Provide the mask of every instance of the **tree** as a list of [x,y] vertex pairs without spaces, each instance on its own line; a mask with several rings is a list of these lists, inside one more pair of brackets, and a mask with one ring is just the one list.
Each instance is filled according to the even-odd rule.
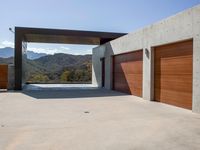
[[63,81],[69,81],[69,78],[70,72],[66,70],[67,71],[64,71],[61,75],[60,80]]
[[31,77],[31,81],[34,82],[45,82],[49,81],[49,79],[47,75],[41,74],[33,74]]

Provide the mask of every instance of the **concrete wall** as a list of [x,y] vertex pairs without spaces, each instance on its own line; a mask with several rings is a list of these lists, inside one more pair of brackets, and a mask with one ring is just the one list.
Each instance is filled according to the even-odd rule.
[[180,13],[154,24],[122,37],[100,46],[93,49],[93,83],[101,88],[101,65],[100,58],[105,56],[106,63],[105,88],[112,89],[112,61],[111,57],[114,55],[126,52],[139,50],[143,48],[143,98],[146,100],[152,100],[153,96],[153,83],[154,85],[153,76],[153,47],[162,45],[181,41],[193,38],[194,50],[193,48],[194,57],[193,62],[194,66],[193,71],[193,111],[200,113],[200,5],[197,6]]
[[92,81],[93,85],[98,86],[96,87],[101,87],[102,85],[102,77],[101,79],[102,75],[101,77],[102,72],[101,61],[100,59],[103,57],[104,57],[105,53],[104,55],[105,51],[105,45],[103,45],[100,47],[94,48],[92,52],[93,53],[92,58]]
[[200,7],[196,7],[196,9],[193,9],[193,41],[194,39],[193,48],[193,111],[196,112],[200,113]]

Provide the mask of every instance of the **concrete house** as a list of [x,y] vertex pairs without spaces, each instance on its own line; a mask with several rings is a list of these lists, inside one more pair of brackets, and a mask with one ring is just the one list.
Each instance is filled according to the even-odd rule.
[[197,6],[168,18],[154,24],[111,41],[97,47],[93,49],[93,56],[92,60],[93,64],[93,83],[97,86],[130,94],[141,97],[145,100],[156,101],[192,110],[192,111],[200,113],[200,5]]
[[[15,39],[14,64],[0,64],[0,150],[45,150],[49,149],[62,150],[141,150],[200,150],[200,4],[194,7],[141,29],[130,33],[120,33],[76,30],[22,27],[15,27],[14,33]],[[92,51],[92,65],[89,65],[90,77],[90,84],[84,84],[80,81],[79,84],[64,84],[72,82],[66,82],[55,84],[46,81],[42,82],[39,81],[35,84],[28,82],[27,78],[30,73],[37,74],[37,70],[26,64],[32,60],[27,60],[28,50],[32,43],[80,44],[83,45],[94,45]],[[62,9],[61,13],[66,12],[73,18],[73,12],[82,7],[78,1],[70,4],[61,2],[49,5],[45,2],[40,4],[41,10],[37,12],[45,12],[50,18],[47,19],[47,23],[53,21],[55,17],[59,19],[63,17],[55,14],[56,6],[60,11],[62,4],[64,8],[72,7],[68,13],[67,9]],[[39,68],[41,63],[45,62],[45,66],[49,65],[54,72],[53,67],[64,67],[64,71],[69,70],[63,61],[71,61],[69,57],[63,58],[59,57],[53,60],[43,61],[33,66]],[[97,14],[102,16],[102,10],[109,10],[113,3],[105,4],[106,9],[101,9]],[[35,13],[38,3],[35,6],[27,7],[31,11],[27,14]],[[87,5],[95,11],[95,6],[99,8],[99,3],[88,4]],[[19,10],[22,4],[17,1],[17,5],[11,4]],[[38,20],[36,13],[31,21]],[[19,14],[25,13],[28,9],[23,9]],[[151,1],[153,7],[160,6]],[[134,1],[137,8],[141,3]],[[57,76],[62,77],[63,69]],[[128,2],[123,2],[124,6],[131,4]],[[55,10],[51,12],[56,15],[51,17],[50,10]],[[62,59],[58,65],[52,64]],[[193,2],[187,1],[188,5],[192,5]],[[34,3],[29,2],[23,7]],[[79,59],[73,62],[80,62],[83,64]],[[43,66],[41,64],[41,69],[45,70]],[[122,7],[119,2],[117,6]],[[74,72],[73,77],[77,77]],[[171,2],[169,7],[172,8]],[[78,12],[75,16],[79,16]],[[137,20],[130,20],[134,22]],[[28,72],[30,68],[31,73]],[[185,2],[182,3],[186,6]]]
[[198,5],[147,27],[128,34],[122,33],[118,33],[83,31],[65,30],[45,29],[31,28],[15,27],[15,90],[21,90],[25,84],[24,65],[25,58],[26,56],[27,42],[63,43],[68,44],[83,44],[100,45],[93,49],[92,60],[93,67],[92,74],[92,84],[95,86],[117,91],[141,97],[145,100],[156,101],[184,108],[200,113],[200,5]]

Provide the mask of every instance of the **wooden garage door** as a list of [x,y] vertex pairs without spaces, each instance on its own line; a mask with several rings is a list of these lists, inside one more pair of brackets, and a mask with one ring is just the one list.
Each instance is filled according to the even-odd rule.
[[8,83],[8,65],[0,65],[0,89],[7,89]]
[[142,96],[142,75],[143,69],[142,71],[143,61],[143,52],[141,49],[140,51],[136,51],[134,52],[117,55],[113,57],[113,88],[114,90],[130,94],[137,96]]
[[161,102],[181,107],[188,109],[192,109],[192,79],[193,57],[193,40],[188,40],[190,41],[186,41],[168,45],[162,46],[155,48],[155,66],[154,71],[155,69],[154,80],[154,89],[155,87],[154,94],[155,100]]

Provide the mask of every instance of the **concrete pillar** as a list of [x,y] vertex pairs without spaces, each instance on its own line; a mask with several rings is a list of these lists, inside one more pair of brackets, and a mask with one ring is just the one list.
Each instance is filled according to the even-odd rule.
[[195,39],[194,37],[193,44],[193,111],[196,112],[200,113],[200,38],[196,37]]
[[200,7],[197,7],[197,9],[194,9],[193,14],[193,47],[193,109],[192,107],[193,112],[195,112],[200,113]]
[[152,59],[151,56],[151,48],[150,46],[143,49],[143,99],[147,100],[151,100],[151,89],[152,85],[151,80],[151,73],[152,75],[151,64]]
[[112,73],[113,69],[113,56],[114,54],[112,45],[109,43],[111,42],[105,44],[105,46],[104,57],[105,55],[105,88],[111,90],[112,90],[113,86],[113,71]]
[[154,61],[155,57],[154,53],[154,49],[155,48],[151,47],[151,52],[150,50],[151,54],[150,56],[151,56],[150,64],[151,62],[150,68],[151,66],[150,73],[150,100],[153,100],[151,101],[155,100],[154,97],[154,65],[155,59]]

